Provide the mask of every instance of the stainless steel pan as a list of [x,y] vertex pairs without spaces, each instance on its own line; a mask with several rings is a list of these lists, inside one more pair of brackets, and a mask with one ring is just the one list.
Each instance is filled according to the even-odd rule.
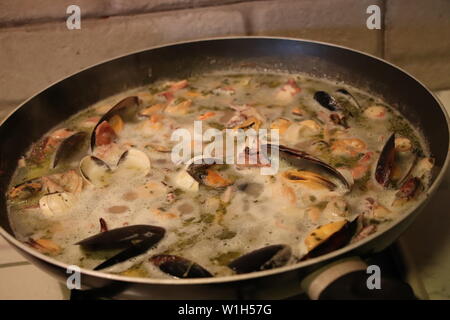
[[421,129],[428,141],[436,165],[433,176],[433,182],[427,193],[427,199],[404,214],[384,232],[375,234],[359,242],[320,257],[277,269],[229,277],[190,280],[140,279],[114,275],[88,270],[82,270],[82,284],[84,289],[96,288],[111,296],[130,298],[186,299],[203,298],[283,298],[300,292],[300,282],[314,270],[344,257],[358,255],[363,257],[386,248],[408,227],[437,188],[448,165],[449,135],[449,120],[441,104],[425,86],[406,72],[381,59],[350,49],[318,42],[281,38],[246,37],[214,39],[180,43],[148,49],[101,63],[59,81],[29,99],[17,108],[0,126],[0,233],[6,240],[32,263],[60,280],[65,281],[67,276],[65,264],[39,253],[15,239],[8,220],[5,193],[19,158],[30,146],[52,127],[77,112],[97,101],[122,91],[147,84],[159,78],[174,77],[181,78],[215,70],[230,70],[255,69],[273,71],[299,72],[345,82],[351,85],[367,90],[380,97],[399,110],[416,126]]

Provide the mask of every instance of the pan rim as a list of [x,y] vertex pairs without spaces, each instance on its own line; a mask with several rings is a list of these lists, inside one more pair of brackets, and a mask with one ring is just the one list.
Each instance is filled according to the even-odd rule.
[[[125,276],[82,268],[80,270],[82,275],[105,279],[114,281],[141,284],[158,285],[207,285],[234,282],[266,277],[300,269],[343,255],[374,240],[395,227],[406,219],[428,201],[430,197],[438,188],[448,168],[450,159],[448,148],[444,163],[437,176],[425,194],[423,199],[410,208],[392,222],[381,232],[377,232],[353,244],[349,244],[342,248],[321,256],[274,269],[237,275],[196,279],[170,279],[140,278]],[[97,66],[128,56],[151,50],[179,45],[212,41],[256,39],[277,40],[286,40],[298,42],[311,43],[341,49],[359,54],[382,62],[401,72],[416,82],[431,95],[438,104],[446,120],[450,147],[450,117],[438,97],[419,80],[403,69],[383,59],[356,49],[349,48],[345,46],[307,39],[288,37],[260,36],[227,36],[225,37],[211,37],[192,40],[175,42],[151,47],[141,50],[134,51],[105,60],[82,69],[52,83],[38,92],[34,94],[8,113],[0,123],[1,127],[14,113],[27,103],[38,95],[52,87],[58,83],[75,75]],[[70,265],[62,262],[38,252],[18,240],[11,234],[2,227],[0,227],[0,233],[9,243],[30,255],[51,265],[67,270]]]

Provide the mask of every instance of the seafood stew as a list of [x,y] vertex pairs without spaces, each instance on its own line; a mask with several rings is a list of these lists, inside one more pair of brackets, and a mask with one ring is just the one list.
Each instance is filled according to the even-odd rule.
[[[421,133],[413,128],[404,117],[381,100],[358,89],[300,74],[212,74],[186,79],[162,80],[99,102],[69,119],[37,141],[19,163],[8,193],[9,217],[17,238],[34,248],[61,261],[82,267],[129,276],[157,278],[194,278],[231,275],[275,268],[322,255],[364,238],[380,230],[398,217],[423,195],[429,183],[433,160]],[[279,169],[274,175],[262,175],[260,170],[264,163],[212,164],[174,163],[171,156],[175,142],[170,139],[174,131],[181,128],[193,133],[195,121],[201,121],[203,127],[217,129],[226,135],[228,130],[274,129],[279,133]],[[258,151],[245,148],[243,157]],[[190,158],[198,157],[194,150]]]

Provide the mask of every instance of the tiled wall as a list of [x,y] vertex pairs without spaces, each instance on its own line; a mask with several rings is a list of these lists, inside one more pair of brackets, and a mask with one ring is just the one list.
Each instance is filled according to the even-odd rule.
[[[41,89],[61,78],[99,61],[139,49],[170,42],[216,36],[241,35],[273,35],[299,37],[341,44],[383,57],[407,69],[433,89],[450,88],[450,0],[290,0],[133,0],[1,0],[0,5],[0,115]],[[66,7],[71,4],[80,5],[82,13],[81,30],[67,30],[66,25]],[[383,22],[381,30],[370,30],[366,28],[367,7],[373,4],[381,6]]]

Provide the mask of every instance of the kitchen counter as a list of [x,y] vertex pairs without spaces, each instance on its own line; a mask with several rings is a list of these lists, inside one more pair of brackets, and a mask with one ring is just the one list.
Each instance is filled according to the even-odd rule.
[[[450,196],[450,170],[446,175],[445,179],[434,197],[424,211],[407,231],[398,241],[406,259],[407,276],[416,292],[421,298],[438,299],[450,299]],[[29,263],[4,241],[0,238],[0,295],[0,299],[66,299],[70,296],[67,288]],[[438,92],[437,94],[450,114],[450,90]]]

